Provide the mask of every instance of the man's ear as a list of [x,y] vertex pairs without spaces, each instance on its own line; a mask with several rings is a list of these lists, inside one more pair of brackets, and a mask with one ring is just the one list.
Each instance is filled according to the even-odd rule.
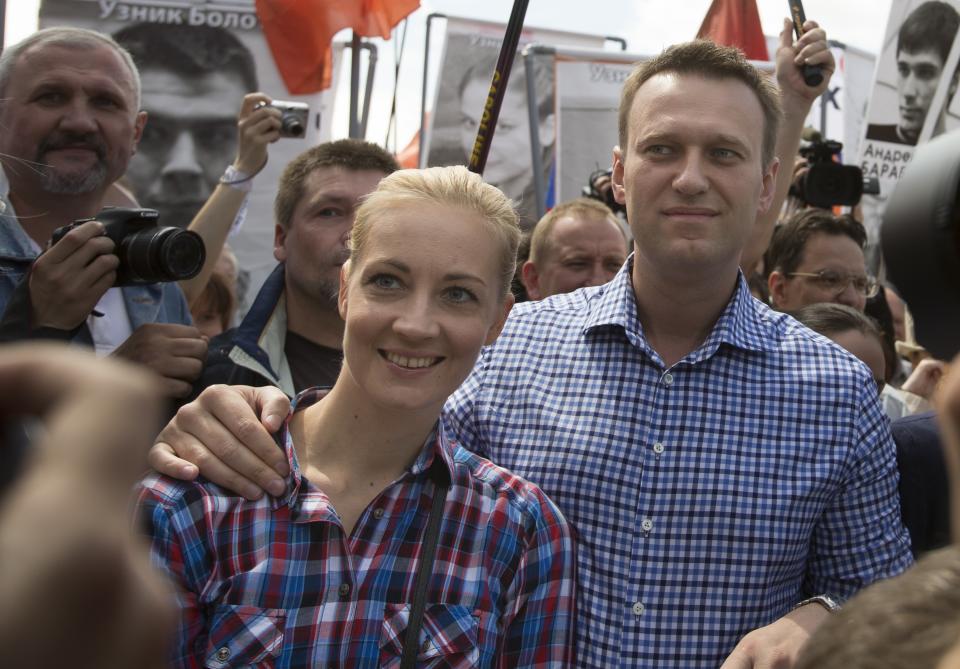
[[772,204],[775,195],[776,187],[776,179],[780,166],[780,158],[774,157],[762,176],[762,188],[760,198],[758,202],[758,213],[763,214],[767,212]]
[[777,308],[785,302],[785,290],[787,277],[781,272],[776,270],[771,272],[768,278],[768,290],[770,297],[771,306]]
[[513,294],[508,294],[499,307],[500,311],[495,322],[488,331],[483,345],[491,345],[497,339],[503,328],[515,301]]
[[611,186],[615,201],[622,205],[626,205],[624,182],[624,170],[623,155],[620,147],[616,145],[613,149],[613,159],[611,177]]
[[285,261],[287,257],[285,246],[285,240],[288,232],[279,224],[275,224],[275,233],[273,253],[275,259],[279,262]]
[[131,155],[135,154],[142,136],[147,120],[148,116],[146,111],[139,111],[135,117],[134,134]]
[[347,314],[347,288],[350,266],[349,258],[341,267],[340,272],[338,294],[338,309],[341,319],[345,321]]
[[539,277],[537,269],[533,261],[528,260],[522,265],[520,279],[530,300],[535,301],[543,298],[540,290],[539,281]]

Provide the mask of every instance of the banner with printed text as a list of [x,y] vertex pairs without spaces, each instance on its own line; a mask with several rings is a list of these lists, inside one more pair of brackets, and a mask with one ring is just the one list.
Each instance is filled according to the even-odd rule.
[[876,245],[885,202],[909,163],[916,147],[945,132],[960,128],[960,101],[956,95],[960,52],[960,40],[956,39],[960,22],[960,0],[905,0],[892,3],[881,53],[877,64],[860,153],[860,166],[866,176],[878,178],[880,189],[879,196],[865,196],[862,202],[864,218],[872,244]]
[[334,86],[326,93],[308,96],[289,96],[271,57],[254,10],[254,0],[43,0],[40,7],[40,27],[65,25],[89,28],[112,35],[133,54],[141,74],[142,108],[148,112],[148,122],[136,154],[132,157],[125,180],[142,206],[158,209],[161,224],[187,226],[237,153],[237,117],[244,94],[260,90],[276,99],[306,102],[310,107],[310,119],[304,139],[282,139],[270,147],[268,164],[255,179],[243,225],[227,240],[239,259],[242,312],[273,265],[273,202],[280,173],[288,162],[307,148],[330,138]]

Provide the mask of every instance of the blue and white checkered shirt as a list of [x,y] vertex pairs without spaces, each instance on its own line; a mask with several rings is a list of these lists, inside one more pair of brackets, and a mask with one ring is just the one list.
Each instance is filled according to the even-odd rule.
[[579,544],[578,664],[585,667],[717,668],[744,634],[780,618],[806,596],[823,593],[843,601],[868,583],[902,572],[911,562],[909,539],[900,519],[894,446],[878,401],[875,382],[863,364],[832,343],[751,297],[743,277],[709,336],[701,346],[668,369],[646,340],[638,318],[630,277],[631,259],[610,284],[515,307],[499,340],[483,352],[472,374],[446,405],[447,420],[464,445],[538,484],[557,504],[573,527]]

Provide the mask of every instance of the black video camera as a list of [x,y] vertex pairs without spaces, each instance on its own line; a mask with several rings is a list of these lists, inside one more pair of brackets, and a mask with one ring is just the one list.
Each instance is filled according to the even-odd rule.
[[809,165],[808,171],[791,185],[790,194],[815,207],[824,208],[831,208],[836,205],[854,206],[859,202],[863,194],[879,194],[879,184],[875,178],[866,179],[859,167],[837,163],[834,159],[844,147],[840,142],[815,140],[802,147],[799,152]]
[[[612,170],[608,168],[601,168],[592,172],[588,178],[587,185],[583,187],[581,192],[583,196],[601,201],[615,213],[626,213],[625,205],[618,203],[614,198],[611,178],[612,174]],[[603,177],[607,177],[605,183],[598,187],[598,183]]]
[[115,286],[139,285],[182,280],[192,278],[200,272],[206,257],[205,246],[201,237],[194,232],[175,227],[162,227],[158,225],[159,213],[152,209],[116,208],[109,207],[102,210],[97,216],[78,220],[56,229],[51,239],[51,245],[56,243],[71,230],[79,225],[94,220],[104,223],[105,235],[115,242],[114,252],[120,259]]

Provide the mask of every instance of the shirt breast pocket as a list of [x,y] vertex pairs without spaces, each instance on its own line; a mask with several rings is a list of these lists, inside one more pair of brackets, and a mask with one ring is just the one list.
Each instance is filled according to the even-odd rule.
[[[417,669],[465,669],[479,666],[480,651],[478,643],[479,613],[465,606],[444,604],[431,604],[426,606],[418,642]],[[387,604],[385,608],[380,651],[380,665],[382,669],[396,669],[400,666],[410,609],[409,604]]]
[[235,605],[224,605],[216,608],[211,619],[204,656],[204,666],[208,669],[231,669],[245,667],[254,667],[258,669],[271,669],[282,646],[286,615],[284,610]]

